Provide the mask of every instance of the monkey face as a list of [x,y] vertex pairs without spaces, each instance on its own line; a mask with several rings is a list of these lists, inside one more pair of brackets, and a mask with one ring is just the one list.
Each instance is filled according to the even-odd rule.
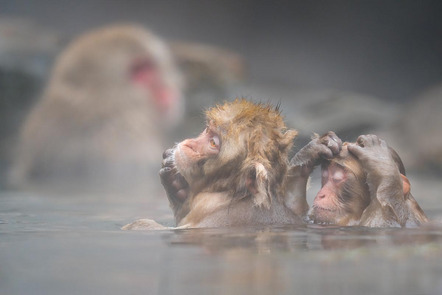
[[198,137],[184,140],[177,145],[173,153],[173,161],[178,171],[189,184],[192,195],[202,192],[226,192],[238,200],[249,197],[254,198],[256,204],[270,206],[270,194],[282,193],[281,185],[287,171],[287,155],[292,145],[293,138],[297,135],[295,130],[287,130],[278,109],[274,109],[269,105],[255,104],[242,99],[238,99],[232,102],[214,107],[206,112],[207,127]]
[[203,166],[208,160],[217,156],[221,147],[221,141],[219,136],[209,125],[197,138],[187,139],[178,144],[174,153],[175,161],[177,169],[183,176],[189,184],[204,176]]
[[329,164],[327,163],[322,165],[322,187],[316,196],[310,213],[310,217],[314,222],[319,223],[334,224],[341,217],[343,209],[339,198],[344,184],[347,180],[348,174],[345,168],[334,163]]
[[362,171],[361,166],[358,160],[348,154],[347,148],[344,146],[339,156],[330,162],[326,160],[322,165],[322,187],[315,198],[308,217],[316,223],[325,224],[350,225],[358,223],[357,222],[370,202],[370,195],[368,187],[366,183],[366,176]]

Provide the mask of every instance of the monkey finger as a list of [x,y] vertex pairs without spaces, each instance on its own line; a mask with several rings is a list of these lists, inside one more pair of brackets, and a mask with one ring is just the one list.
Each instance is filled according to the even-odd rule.
[[361,147],[365,147],[367,144],[368,140],[367,135],[360,135],[357,139],[356,143]]
[[373,134],[371,134],[367,135],[367,137],[368,141],[367,141],[370,146],[380,145],[378,144],[380,144],[379,139],[377,136]]
[[330,147],[323,145],[322,146],[321,144],[320,149],[318,152],[319,156],[325,159],[329,159],[333,158],[334,154],[334,153]]
[[169,158],[173,153],[174,149],[172,148],[168,149],[166,149],[163,153],[162,158],[163,156],[163,159]]
[[172,169],[171,167],[164,167],[160,169],[159,174],[159,175],[161,179],[165,179],[167,178],[171,175]]
[[342,141],[334,132],[330,131],[330,135],[329,135],[332,140],[338,145],[340,151],[342,147]]
[[328,142],[327,147],[332,151],[333,155],[339,154],[340,150],[341,150],[342,144],[340,145],[337,141],[333,139]]
[[340,142],[341,141],[339,137],[337,136],[335,132],[331,131],[330,131],[326,133],[326,136],[336,142]]
[[[362,147],[358,141],[358,144],[350,143],[347,146],[348,151],[352,154],[358,158],[359,158],[363,155],[364,151],[363,146]],[[359,141],[359,138],[358,139]]]
[[384,141],[376,135],[372,135],[373,141],[375,145],[377,145],[381,146],[382,145],[382,141]]
[[341,149],[341,146],[338,141],[330,137],[326,137],[326,138],[321,139],[322,147],[326,147],[327,152],[326,150],[323,151],[327,154],[331,152],[331,156],[335,155],[339,153]]
[[173,168],[174,164],[174,159],[172,157],[168,157],[164,159],[163,158],[162,165],[163,169],[164,167],[168,167]]
[[324,135],[320,138],[320,143],[325,145],[332,150],[333,154],[338,154],[342,146],[342,142],[333,131],[330,131]]

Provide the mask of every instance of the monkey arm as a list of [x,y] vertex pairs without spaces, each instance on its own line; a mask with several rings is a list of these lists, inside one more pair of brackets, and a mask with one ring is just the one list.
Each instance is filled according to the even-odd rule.
[[420,207],[410,192],[410,187],[408,179],[399,173],[398,177],[392,176],[384,177],[378,187],[376,197],[381,205],[383,214],[386,220],[393,220],[400,224],[403,227],[415,227],[427,222],[428,222],[428,219],[424,212]]
[[295,154],[290,163],[290,167],[297,169],[296,167],[302,167],[301,176],[308,177],[313,170],[315,166],[317,166],[322,158],[327,159],[331,159],[335,155],[339,154],[342,146],[342,141],[334,132],[330,131],[320,137],[316,133],[309,143]]
[[413,219],[414,211],[410,205],[414,200],[411,195],[408,179],[399,172],[399,169],[386,142],[375,135],[364,135],[359,137],[356,144],[349,144],[348,150],[358,158],[367,176],[367,183],[369,188],[371,199],[371,203],[367,211],[376,211],[370,207],[376,207],[379,212],[382,212],[382,217],[389,226],[395,222],[401,226],[406,226],[408,219]]
[[299,216],[305,216],[309,207],[306,198],[306,193],[309,177],[315,166],[317,166],[322,158],[329,159],[340,152],[342,145],[341,140],[334,132],[330,131],[320,137],[317,134],[307,145],[297,152],[290,162],[290,166],[286,186],[285,205]]
[[306,171],[305,166],[294,166],[290,168],[286,182],[285,189],[286,190],[284,202],[287,207],[298,216],[303,217],[306,215],[309,209],[309,206],[306,200],[306,193],[309,176],[311,171]]

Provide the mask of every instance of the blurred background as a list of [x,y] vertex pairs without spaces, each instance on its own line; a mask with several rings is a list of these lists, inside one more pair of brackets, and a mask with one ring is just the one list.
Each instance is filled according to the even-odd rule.
[[[2,167],[3,174],[10,155],[8,139],[14,139],[27,113],[41,95],[55,58],[73,39],[93,29],[117,23],[126,22],[143,25],[168,42],[183,42],[206,45],[225,50],[224,54],[233,61],[214,73],[210,67],[224,53],[209,53],[204,63],[206,68],[204,73],[212,82],[223,77],[221,85],[205,81],[201,76],[186,78],[194,84],[187,90],[186,101],[188,118],[216,101],[242,96],[262,101],[283,102],[282,108],[290,126],[301,131],[298,147],[306,142],[312,133],[333,129],[346,140],[355,140],[358,134],[374,130],[390,130],[405,112],[407,120],[413,106],[421,102],[416,98],[442,81],[441,39],[442,23],[440,16],[442,4],[437,1],[403,1],[399,2],[369,1],[280,1],[273,3],[266,1],[140,1],[132,2],[91,0],[84,3],[44,0],[38,2],[22,0],[16,1],[0,0],[0,83]],[[422,144],[428,140],[421,133],[427,133],[428,124],[413,123],[418,131],[405,137],[407,144],[418,136]],[[412,147],[419,150],[404,154],[428,154],[428,150],[420,151],[418,146]],[[194,62],[195,57],[190,57],[181,51],[178,55]],[[410,163],[429,160],[422,156],[418,159],[409,159]],[[395,144],[400,147],[405,143],[396,137]],[[431,108],[437,121],[439,109]],[[431,150],[433,159],[441,156]],[[202,122],[200,117],[192,128]],[[439,139],[437,150],[441,149],[442,144]],[[178,139],[168,141],[169,145]]]
[[[133,289],[143,293],[174,294],[178,293],[245,294],[291,293],[301,290],[302,294],[440,294],[442,289],[441,272],[442,249],[440,231],[381,231],[305,228],[208,231],[166,231],[154,233],[122,232],[120,227],[139,218],[152,218],[166,225],[173,225],[173,217],[158,177],[162,150],[185,138],[198,134],[204,127],[203,110],[219,102],[241,96],[257,101],[280,104],[288,126],[299,131],[294,150],[301,148],[313,134],[334,130],[343,140],[355,141],[359,134],[377,133],[399,152],[409,173],[413,195],[430,218],[441,220],[442,206],[440,199],[442,167],[442,1],[255,1],[249,0],[199,1],[195,0],[131,1],[103,0],[74,1],[58,0],[0,0],[0,235],[0,294],[94,294],[98,293],[121,294]],[[309,204],[319,188],[320,179],[315,175],[309,193]],[[84,190],[95,177],[104,190]],[[117,27],[122,23],[135,24],[139,27]],[[52,172],[56,182],[45,182]],[[336,248],[327,246],[327,240],[336,242]]]
[[[273,4],[266,1],[141,1],[133,2],[92,0],[81,4],[68,1],[14,1],[0,0],[0,162],[1,182],[7,188],[14,170],[22,170],[20,177],[12,181],[14,187],[30,174],[45,170],[49,162],[60,162],[59,166],[73,166],[55,158],[71,157],[75,163],[81,157],[86,162],[93,162],[96,155],[89,151],[79,152],[73,156],[67,152],[54,156],[50,150],[66,150],[77,144],[88,149],[100,139],[116,150],[124,150],[119,143],[146,151],[142,143],[131,143],[120,134],[138,134],[122,123],[119,135],[104,135],[106,127],[115,124],[99,117],[82,127],[77,127],[87,112],[95,116],[106,103],[94,102],[98,96],[106,96],[107,87],[95,82],[99,95],[91,95],[84,110],[58,109],[50,102],[42,103],[43,98],[60,96],[51,87],[51,81],[64,75],[51,75],[52,68],[57,68],[56,57],[69,55],[69,49],[79,43],[79,39],[95,30],[121,24],[135,24],[155,34],[170,54],[182,81],[172,85],[180,93],[180,101],[173,104],[176,113],[159,118],[149,115],[149,127],[171,125],[157,132],[150,131],[144,135],[153,156],[140,153],[139,162],[156,174],[163,149],[199,132],[204,121],[203,110],[219,102],[241,96],[254,100],[281,104],[288,126],[299,131],[295,151],[307,143],[313,134],[333,130],[345,141],[355,141],[359,134],[377,133],[399,152],[407,168],[425,177],[437,175],[442,172],[442,120],[438,113],[442,110],[442,39],[442,20],[439,16],[442,6],[438,1],[408,1],[394,2],[374,1],[343,1],[333,2],[279,1]],[[73,128],[102,129],[93,135],[83,133],[78,139],[69,131]],[[63,113],[73,113],[71,123],[47,120]],[[57,146],[55,133],[64,135],[59,141],[72,140],[68,148]],[[61,125],[40,137],[43,121],[52,126]],[[25,123],[32,109],[56,109],[43,111]],[[27,157],[44,163],[39,165],[16,162]],[[110,152],[104,162],[112,162],[123,155]],[[135,170],[130,164],[116,178]],[[63,90],[61,96],[73,100],[72,95]],[[117,118],[121,109],[107,112]],[[75,57],[71,64],[80,64],[80,57]],[[39,141],[52,142],[41,148]],[[151,111],[159,113],[153,106],[144,116]],[[125,98],[124,88],[118,96]],[[88,137],[99,139],[87,143]],[[165,73],[166,81],[173,75]],[[127,155],[138,151],[123,151]],[[113,64],[111,56],[106,63]],[[83,93],[93,93],[83,88]],[[137,117],[128,111],[129,117]]]
[[266,1],[139,1],[133,2],[92,0],[81,4],[68,1],[9,1],[1,0],[1,17],[15,17],[32,20],[37,24],[59,33],[65,40],[94,28],[115,22],[128,21],[146,25],[167,40],[185,40],[205,43],[230,49],[240,54],[246,59],[251,80],[282,82],[314,88],[336,88],[368,93],[386,100],[408,101],[423,89],[440,81],[442,62],[439,55],[442,49],[440,38],[442,23],[439,14],[442,5],[437,1],[405,1],[397,2],[371,1],[340,1],[336,2],[280,1],[273,3]]

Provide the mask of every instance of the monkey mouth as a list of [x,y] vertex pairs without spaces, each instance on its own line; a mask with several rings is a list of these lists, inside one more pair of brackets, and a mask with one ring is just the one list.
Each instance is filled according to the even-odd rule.
[[191,153],[193,157],[194,156],[198,158],[202,157],[200,153],[196,150],[195,150],[193,146],[189,144],[184,143],[180,145],[180,152],[182,153],[184,152]]
[[338,210],[334,210],[327,208],[325,208],[315,205],[312,206],[312,211],[318,210],[321,211],[333,212],[333,213],[337,211]]
[[335,224],[334,220],[334,216],[335,216],[337,212],[337,208],[336,210],[325,208],[315,205],[313,205],[308,215],[308,222],[320,225],[331,225]]

